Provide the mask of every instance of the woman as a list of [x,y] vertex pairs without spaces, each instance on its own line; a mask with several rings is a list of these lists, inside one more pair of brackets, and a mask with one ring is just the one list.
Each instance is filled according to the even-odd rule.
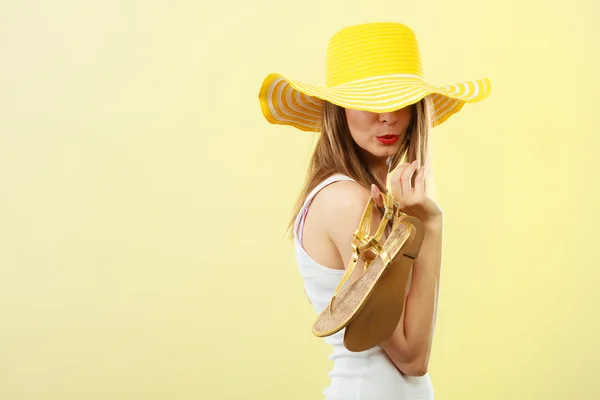
[[[373,399],[433,399],[433,388],[427,372],[435,323],[442,252],[443,213],[430,194],[428,134],[430,127],[438,125],[460,110],[466,102],[475,102],[486,98],[491,88],[488,79],[437,88],[424,82],[416,39],[411,29],[398,23],[369,23],[345,28],[331,38],[327,55],[327,87],[318,87],[296,82],[272,73],[264,80],[260,96],[263,113],[270,123],[290,125],[305,131],[319,130],[321,134],[309,165],[306,181],[291,221],[300,273],[304,280],[306,293],[317,314],[327,306],[352,256],[351,240],[371,196],[381,208],[380,192],[385,191],[388,171],[404,159],[391,180],[391,191],[400,210],[423,221],[425,235],[421,249],[414,263],[402,315],[394,333],[379,345],[366,351],[354,352],[344,348],[343,330],[324,339],[333,349],[334,368],[330,373],[330,385],[324,392],[327,399],[354,400]],[[380,224],[382,214],[376,212],[372,222],[373,230]],[[350,282],[359,278],[363,268],[356,268]]]

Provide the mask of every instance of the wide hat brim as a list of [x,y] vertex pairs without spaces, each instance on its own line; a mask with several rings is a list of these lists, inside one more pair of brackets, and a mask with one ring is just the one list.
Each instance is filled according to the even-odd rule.
[[336,86],[315,86],[292,80],[278,74],[272,73],[265,78],[258,94],[263,114],[268,121],[273,124],[289,125],[304,131],[318,131],[324,100],[345,108],[381,113],[395,111],[416,103],[427,96],[431,96],[433,105],[432,126],[437,126],[462,109],[465,103],[473,103],[483,100],[489,95],[491,88],[490,80],[486,78],[439,87],[431,85],[416,75],[398,75],[378,76]]

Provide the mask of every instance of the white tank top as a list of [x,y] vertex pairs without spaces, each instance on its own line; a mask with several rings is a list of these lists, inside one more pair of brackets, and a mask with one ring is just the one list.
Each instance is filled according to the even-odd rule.
[[[396,400],[433,399],[433,388],[428,375],[420,377],[409,377],[401,374],[379,346],[363,352],[350,352],[343,346],[344,329],[337,333],[324,339],[326,343],[332,347],[333,351],[329,357],[333,362],[333,369],[329,372],[330,384],[323,392],[327,400]],[[312,190],[306,198],[303,206],[295,220],[294,231],[294,243],[299,272],[303,280],[306,293],[313,306],[316,313],[320,313],[328,304],[337,285],[345,271],[322,266],[311,258],[304,249],[301,241],[305,218],[312,200],[321,189],[330,184],[337,181],[355,181],[349,177],[344,175],[335,175],[328,178]]]

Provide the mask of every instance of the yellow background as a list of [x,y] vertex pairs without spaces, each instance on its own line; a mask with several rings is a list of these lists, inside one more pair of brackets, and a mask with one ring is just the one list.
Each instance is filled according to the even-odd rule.
[[492,79],[493,92],[487,101],[469,106],[434,131],[433,150],[438,200],[446,215],[445,246],[438,322],[430,370],[437,399],[599,399],[600,326],[598,319],[600,255],[597,242],[600,219],[598,102],[600,59],[598,13],[592,1],[369,1],[107,1],[3,1],[0,16],[0,400],[139,399],[319,399],[328,382],[329,348],[310,332],[314,314],[302,292],[291,243],[284,238],[285,226],[316,137],[287,127],[270,126],[261,115],[256,93],[264,76],[272,71],[312,83],[324,83],[324,58],[328,38],[342,26],[387,19],[406,23],[417,32],[427,80],[440,85],[485,77]]

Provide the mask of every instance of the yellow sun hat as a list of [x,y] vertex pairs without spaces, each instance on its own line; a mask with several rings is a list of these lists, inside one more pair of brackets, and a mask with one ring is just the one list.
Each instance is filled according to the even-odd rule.
[[432,125],[437,126],[461,109],[465,103],[474,103],[484,99],[490,94],[491,84],[488,78],[464,82],[440,87],[431,85],[424,80],[418,43],[414,32],[405,25],[393,22],[380,22],[356,25],[344,28],[335,34],[328,43],[326,62],[326,86],[318,86],[302,83],[274,73],[267,75],[258,94],[263,114],[271,124],[289,125],[304,131],[318,131],[324,100],[345,108],[381,113],[394,111],[413,104],[430,95],[434,106]]

